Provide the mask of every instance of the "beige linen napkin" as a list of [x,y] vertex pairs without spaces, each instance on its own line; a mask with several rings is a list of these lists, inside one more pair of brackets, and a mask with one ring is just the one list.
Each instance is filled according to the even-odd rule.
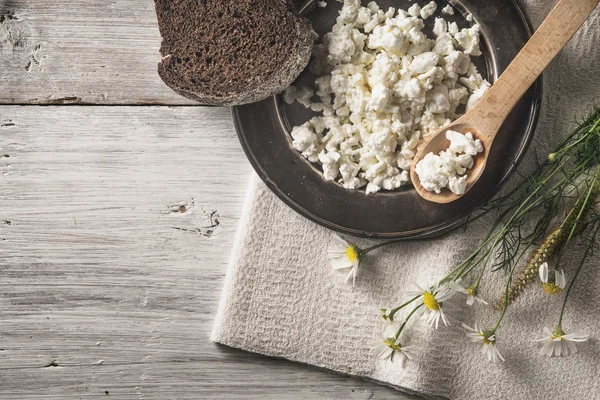
[[[441,276],[464,257],[487,229],[489,221],[481,220],[464,231],[457,231],[438,239],[406,242],[372,253],[361,266],[355,287],[346,283],[346,273],[332,270],[327,255],[327,249],[332,240],[331,232],[305,219],[288,208],[267,189],[257,177],[252,177],[212,336],[213,341],[249,351],[306,363],[343,373],[369,378],[402,390],[453,399],[600,399],[600,317],[600,278],[598,257],[590,260],[584,279],[580,279],[568,305],[564,325],[565,331],[591,335],[591,339],[582,345],[578,354],[563,358],[547,358],[538,354],[539,346],[531,340],[546,326],[554,328],[562,297],[548,297],[533,288],[515,304],[498,332],[498,348],[506,359],[506,363],[490,364],[480,352],[480,346],[468,342],[460,325],[461,321],[490,327],[498,316],[494,309],[462,306],[464,299],[454,299],[455,310],[450,312],[452,327],[433,331],[419,320],[411,321],[404,342],[415,347],[415,357],[401,368],[400,363],[376,359],[370,345],[390,326],[379,318],[373,306],[386,307],[399,305],[413,282],[421,282]],[[540,154],[546,154],[570,129],[575,118],[584,116],[594,105],[600,105],[600,8],[593,15],[547,70],[544,77],[544,100],[541,117],[533,145]],[[536,27],[541,23],[556,1],[526,0],[521,3]],[[499,293],[498,283],[488,283],[481,292],[484,297],[494,301]],[[564,264],[568,275],[572,276],[575,265]],[[524,171],[532,165],[532,150],[529,159],[523,165]],[[370,241],[349,239],[362,247]],[[501,274],[493,277],[498,281],[503,279]]]

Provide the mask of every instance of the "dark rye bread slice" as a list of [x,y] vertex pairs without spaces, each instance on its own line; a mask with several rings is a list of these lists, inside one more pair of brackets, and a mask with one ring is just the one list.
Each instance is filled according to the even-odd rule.
[[162,40],[161,51],[162,59],[158,66],[158,72],[162,80],[177,93],[206,105],[236,105],[259,101],[282,91],[293,82],[309,62],[315,36],[309,21],[299,16],[290,0],[154,0]]

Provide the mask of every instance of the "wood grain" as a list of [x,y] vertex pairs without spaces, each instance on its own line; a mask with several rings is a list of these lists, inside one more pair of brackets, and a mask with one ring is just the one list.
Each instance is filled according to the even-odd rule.
[[65,1],[29,0],[1,0],[0,8],[0,104],[196,104],[176,94],[161,81],[156,72],[160,58],[159,49],[161,39],[158,30],[153,1],[115,0],[73,0]]
[[0,332],[0,399],[59,398],[252,399],[367,399],[409,398],[388,388],[281,360],[275,360],[215,345],[208,340],[248,179],[251,170],[238,143],[228,109],[191,107],[138,107],[0,106]]

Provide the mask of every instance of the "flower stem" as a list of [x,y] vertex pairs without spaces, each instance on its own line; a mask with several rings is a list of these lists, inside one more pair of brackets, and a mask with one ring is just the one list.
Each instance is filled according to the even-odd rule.
[[562,322],[568,298],[570,294],[572,288],[586,260],[588,255],[593,248],[595,243],[595,239],[597,235],[600,230],[600,222],[596,222],[594,231],[591,237],[590,243],[587,247],[583,255],[582,259],[570,284],[565,294],[560,314],[558,323],[557,328],[562,330]]
[[487,264],[485,264],[482,268],[477,280],[476,281],[475,285],[473,287],[475,292],[478,291],[479,287],[481,281],[487,266]]
[[396,341],[398,339],[407,322],[420,307],[424,305],[423,304],[419,304],[421,305],[416,306],[407,316],[399,328],[394,337],[395,337]]
[[410,300],[403,304],[391,310],[388,316],[388,317],[392,322],[394,316],[398,311],[417,300],[420,296],[415,296]]
[[512,281],[512,277],[514,272],[516,268],[516,262],[511,269],[510,273],[507,280],[505,287],[504,307],[501,315],[499,319],[496,324],[491,331],[495,333],[504,317],[510,303],[509,298],[509,288]]
[[403,241],[406,241],[406,239],[396,239],[394,240],[393,240],[381,243],[378,244],[367,248],[362,250],[360,250],[360,255],[363,256],[367,254],[372,251],[385,246]]
[[569,242],[573,235],[584,213],[586,213],[591,205],[590,202],[591,198],[596,197],[599,187],[597,178],[600,171],[600,167],[597,167],[592,181],[588,190],[585,198],[573,223],[567,239],[565,243],[569,243]]

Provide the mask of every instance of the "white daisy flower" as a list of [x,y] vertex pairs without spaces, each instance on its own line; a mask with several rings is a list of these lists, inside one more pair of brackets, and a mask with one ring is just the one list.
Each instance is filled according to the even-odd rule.
[[426,306],[421,308],[421,315],[425,316],[430,326],[435,326],[435,329],[438,329],[440,319],[442,320],[445,326],[451,325],[445,315],[442,307],[444,302],[453,296],[454,292],[452,291],[446,286],[440,288],[438,284],[431,286],[427,289],[422,287],[415,283],[416,289],[408,292],[408,296],[420,296],[415,302],[416,305],[423,304]]
[[535,341],[544,343],[540,353],[540,354],[548,356],[566,356],[577,353],[576,343],[580,342],[584,342],[588,340],[588,335],[565,334],[560,327],[553,332],[545,326],[544,331],[545,336]]
[[333,269],[350,269],[347,279],[348,281],[352,277],[354,287],[360,259],[360,251],[356,246],[352,245],[337,235],[333,235],[335,243],[328,248],[328,253],[329,257],[332,261],[332,265]]
[[478,289],[473,285],[469,286],[459,278],[458,280],[449,282],[448,286],[453,292],[464,294],[468,296],[466,301],[467,305],[472,306],[476,300],[480,304],[486,305],[488,304],[485,300],[478,296]]
[[389,337],[374,343],[374,345],[370,348],[375,351],[378,357],[385,360],[388,359],[393,360],[395,356],[399,357],[400,359],[401,366],[404,366],[405,360],[408,359],[412,359],[410,352],[413,346],[403,346],[397,338],[393,337]]
[[566,278],[563,270],[558,271],[556,270],[552,270],[554,275],[553,279],[549,279],[549,269],[548,264],[549,263],[545,262],[540,266],[539,271],[540,279],[542,283],[542,287],[546,293],[551,294],[556,294],[562,291],[566,286]]
[[474,327],[471,327],[463,323],[462,325],[467,331],[467,335],[471,340],[472,342],[481,343],[483,344],[482,350],[482,354],[486,354],[489,361],[496,362],[499,360],[506,361],[499,352],[496,346],[497,346],[496,337],[494,332],[490,331],[485,331],[478,329],[476,323]]

